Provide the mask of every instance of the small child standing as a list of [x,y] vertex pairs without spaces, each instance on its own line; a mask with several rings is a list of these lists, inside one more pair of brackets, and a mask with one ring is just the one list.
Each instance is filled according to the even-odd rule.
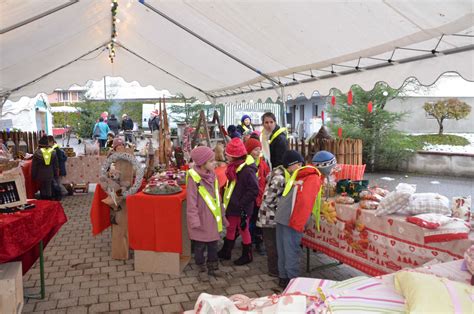
[[270,172],[270,168],[261,154],[261,150],[262,146],[259,140],[251,135],[249,139],[245,143],[245,147],[248,154],[254,158],[257,168],[257,175],[259,190],[255,203],[253,212],[250,221],[250,228],[252,240],[255,245],[257,251],[260,255],[264,255],[262,229],[256,225],[259,209],[262,203],[262,200],[267,180],[267,177]]
[[283,288],[286,287],[290,280],[299,276],[301,250],[300,245],[304,230],[310,221],[311,214],[318,215],[319,198],[321,185],[321,176],[318,170],[313,166],[309,166],[303,167],[304,161],[303,157],[299,152],[292,150],[284,152],[283,159],[283,165],[291,175],[289,179],[285,184],[285,188],[278,203],[275,219],[276,223],[276,234],[278,258],[279,285]]
[[226,209],[226,215],[229,222],[223,247],[217,255],[221,258],[227,260],[231,259],[231,253],[234,246],[237,228],[242,238],[242,254],[240,258],[234,261],[234,265],[245,265],[253,261],[251,238],[249,230],[249,221],[254,209],[254,204],[259,190],[257,178],[256,174],[257,170],[254,159],[250,156],[247,156],[247,151],[242,141],[238,138],[233,138],[226,146],[225,152],[229,161],[230,161],[226,171],[226,175],[228,180],[224,195],[224,202]]
[[217,271],[219,267],[217,254],[219,234],[222,230],[223,225],[228,224],[222,214],[219,193],[219,188],[216,176],[214,172],[215,162],[214,152],[208,147],[200,146],[192,150],[191,157],[194,162],[194,166],[188,171],[187,186],[187,221],[189,236],[194,243],[194,254],[196,265],[198,265],[200,274],[206,271],[204,254],[207,248],[207,269],[208,275],[215,276],[219,274]]

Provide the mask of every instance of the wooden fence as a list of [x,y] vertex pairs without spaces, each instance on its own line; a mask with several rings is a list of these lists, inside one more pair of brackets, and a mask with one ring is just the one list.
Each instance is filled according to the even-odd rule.
[[14,142],[18,150],[19,141],[22,139],[27,145],[27,152],[31,154],[34,153],[34,152],[38,145],[39,135],[35,132],[25,132],[11,131],[9,132],[5,131],[1,131],[0,134],[0,138],[3,139],[3,143],[7,146],[7,141],[10,139]]
[[304,156],[306,161],[309,162],[316,152],[323,150],[329,151],[336,156],[337,162],[339,164],[343,164],[362,165],[362,139],[321,139],[311,138],[310,140],[290,138],[289,145],[290,149],[299,151]]

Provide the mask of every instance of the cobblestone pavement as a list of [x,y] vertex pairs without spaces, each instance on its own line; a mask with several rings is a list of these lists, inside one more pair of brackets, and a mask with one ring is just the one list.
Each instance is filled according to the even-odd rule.
[[[42,300],[28,299],[22,311],[26,313],[96,313],[100,312],[135,313],[172,313],[192,309],[199,294],[205,292],[212,294],[232,295],[240,293],[252,297],[270,295],[279,291],[277,280],[267,275],[266,258],[255,254],[254,262],[245,266],[235,266],[230,262],[225,262],[220,265],[221,270],[228,272],[229,278],[212,279],[207,282],[199,282],[196,266],[192,263],[186,267],[184,273],[179,276],[134,272],[133,258],[127,261],[112,260],[110,256],[111,233],[109,229],[99,236],[92,237],[89,213],[93,193],[66,197],[62,203],[69,220],[51,241],[45,250],[45,264],[46,298]],[[338,280],[342,280],[363,274],[358,271],[344,265],[320,271],[306,272],[302,271],[302,276]],[[33,293],[39,291],[39,262],[24,276],[25,293]],[[312,253],[311,260],[312,267],[330,262],[331,259],[322,254]],[[237,258],[241,248],[238,244],[233,253],[234,257]]]

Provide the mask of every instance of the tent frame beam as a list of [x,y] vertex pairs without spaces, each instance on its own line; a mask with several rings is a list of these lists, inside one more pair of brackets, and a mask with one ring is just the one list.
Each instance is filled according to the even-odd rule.
[[39,14],[10,26],[0,30],[0,34],[3,34],[11,31],[18,28],[26,25],[35,21],[43,18],[63,9],[69,7],[69,6],[79,2],[79,0],[70,0],[65,3],[56,7]]
[[[316,77],[316,76],[300,80],[284,83],[283,86],[291,86],[335,77],[336,76],[347,75],[363,71],[368,71],[385,67],[400,64],[408,63],[431,58],[436,57],[440,54],[447,55],[459,53],[474,50],[474,44],[451,49],[440,52],[441,51],[431,52],[428,54],[421,55],[398,60],[380,60],[385,61],[384,63],[363,67],[355,66],[348,70],[338,72],[334,71],[327,71],[329,74]],[[213,91],[212,93],[216,98],[229,97],[227,96],[218,96],[217,93],[221,93],[223,92],[228,93],[233,96],[274,89],[278,88],[280,86],[274,86],[270,87],[261,87],[251,91],[245,91],[241,90],[237,92],[234,90],[225,90]],[[325,70],[312,69],[311,71],[325,71]],[[342,66],[340,65],[334,64],[333,66]],[[348,65],[343,67],[349,67]],[[299,74],[297,71],[295,74]]]

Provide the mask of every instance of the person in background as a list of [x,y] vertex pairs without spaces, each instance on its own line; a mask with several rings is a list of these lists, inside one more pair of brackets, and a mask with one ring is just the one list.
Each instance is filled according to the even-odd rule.
[[124,132],[125,140],[127,142],[132,143],[132,138],[133,130],[134,126],[133,121],[128,115],[124,113],[122,116],[121,128]]
[[249,115],[243,115],[241,119],[241,124],[237,126],[237,131],[238,131],[243,135],[251,134],[254,130],[254,128],[251,123],[251,119]]
[[113,131],[109,131],[109,133],[107,135],[107,139],[106,146],[104,147],[111,149],[113,149],[113,143],[115,136],[115,135]]
[[230,139],[236,138],[240,138],[242,137],[242,133],[240,133],[237,129],[235,125],[229,125],[227,128],[227,132]]
[[118,120],[115,115],[116,114],[111,114],[107,121],[107,124],[112,132],[116,135],[119,133],[119,124]]
[[224,194],[224,203],[226,210],[226,215],[229,222],[223,247],[218,253],[219,258],[226,260],[231,259],[232,250],[234,246],[237,228],[242,238],[242,254],[240,258],[234,261],[234,265],[242,265],[250,263],[253,259],[251,238],[249,230],[249,221],[253,211],[256,198],[258,194],[257,168],[254,159],[248,155],[244,145],[239,138],[234,138],[226,145],[225,152],[229,163],[226,171],[226,175],[228,180]]
[[275,217],[276,225],[276,237],[278,260],[279,286],[285,288],[291,279],[299,277],[301,248],[300,244],[305,228],[309,225],[311,216],[319,215],[318,208],[320,204],[320,190],[322,182],[321,175],[317,169],[313,166],[309,166],[303,167],[304,161],[303,156],[298,152],[293,150],[289,150],[284,153],[283,160],[283,165],[291,176],[285,185],[285,188],[279,200]]
[[259,190],[254,206],[253,212],[250,221],[250,230],[253,244],[255,244],[256,250],[260,255],[264,255],[262,229],[256,225],[259,209],[261,205],[264,192],[266,184],[266,180],[269,173],[270,173],[270,169],[264,158],[261,155],[261,144],[259,140],[251,136],[245,143],[245,147],[248,153],[255,161],[257,168],[257,175]]
[[[218,241],[224,226],[227,226],[227,221],[223,215],[221,200],[219,196],[219,187],[216,176],[214,172],[215,165],[214,152],[209,147],[201,146],[192,150],[190,155],[195,165],[190,169],[188,173],[186,189],[187,223],[189,237],[193,242],[195,263],[199,268],[200,275],[207,274],[213,276],[220,276],[218,257],[217,253],[218,249]],[[207,249],[207,260],[205,266],[205,253]]]
[[38,143],[38,147],[34,153],[33,156],[31,172],[32,174],[32,179],[37,182],[40,189],[40,195],[41,199],[51,200],[52,194],[53,180],[57,179],[59,175],[59,165],[55,150],[49,146],[47,136],[42,136]]
[[66,177],[66,162],[68,158],[66,154],[59,146],[52,135],[48,135],[48,146],[55,151],[58,162],[59,171],[58,176],[53,179],[52,194],[53,199],[57,200],[61,200],[62,195],[66,195],[68,193],[66,189],[62,186],[61,182],[61,178]]
[[266,112],[266,113],[262,115],[262,123],[264,128],[261,133],[262,141],[262,149],[264,156],[266,160],[270,161],[270,166],[273,170],[273,168],[282,165],[283,158],[283,154],[288,150],[287,133],[286,128],[282,128],[276,124],[276,118],[274,114],[270,112]]
[[93,129],[93,134],[96,139],[98,139],[100,148],[104,148],[106,144],[107,140],[107,134],[109,133],[110,129],[108,125],[104,122],[104,118],[100,117],[98,122],[95,125]]
[[158,147],[160,143],[159,134],[160,114],[159,112],[156,108],[155,110],[151,112],[150,117],[148,121],[148,125],[151,133],[152,134],[152,138],[154,142],[154,147],[156,148]]

